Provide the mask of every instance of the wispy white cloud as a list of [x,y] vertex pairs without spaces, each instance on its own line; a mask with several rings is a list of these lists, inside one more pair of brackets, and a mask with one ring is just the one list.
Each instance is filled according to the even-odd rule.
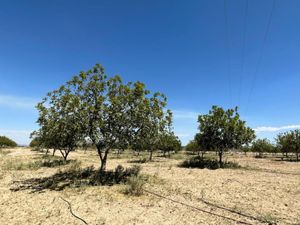
[[196,121],[197,121],[197,120],[199,113],[192,111],[178,110],[174,110],[172,111],[173,113],[174,119],[192,119]]
[[264,126],[258,127],[254,129],[257,133],[264,132],[276,132],[284,130],[295,129],[300,129],[300,125],[288,125],[284,126],[280,126],[276,127],[270,126]]
[[23,145],[28,145],[30,141],[30,132],[31,134],[32,130],[1,130],[0,128],[0,135],[2,136],[6,136],[17,142],[18,144]]
[[34,109],[35,106],[38,101],[35,99],[26,97],[7,95],[1,95],[0,93],[0,107],[2,106],[6,107],[24,109]]

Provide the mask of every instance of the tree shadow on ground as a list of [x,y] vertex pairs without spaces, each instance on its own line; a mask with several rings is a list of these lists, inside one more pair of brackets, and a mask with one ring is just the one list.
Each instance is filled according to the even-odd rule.
[[140,173],[140,166],[135,166],[125,169],[122,165],[118,165],[115,170],[109,170],[101,173],[92,166],[83,169],[79,168],[73,169],[75,168],[68,169],[64,171],[60,171],[49,177],[37,178],[33,178],[25,180],[19,181],[14,181],[13,186],[9,189],[12,191],[31,190],[32,193],[38,192],[42,192],[46,190],[52,190],[59,191],[63,190],[68,187],[94,186],[109,185],[120,184],[118,183],[126,182],[129,177],[136,176]]
[[229,161],[223,162],[222,166],[217,160],[213,159],[208,159],[197,156],[190,159],[188,159],[179,164],[179,167],[186,168],[190,168],[209,169],[213,170],[221,168],[229,168],[234,169],[241,168],[241,167],[238,163],[234,162],[227,162]]

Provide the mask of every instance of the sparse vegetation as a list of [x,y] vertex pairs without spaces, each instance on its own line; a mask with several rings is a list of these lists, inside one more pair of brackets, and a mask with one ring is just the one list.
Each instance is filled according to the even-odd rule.
[[124,192],[124,193],[128,195],[139,196],[143,194],[143,188],[146,183],[145,177],[141,176],[143,175],[139,175],[137,176],[133,176],[129,177],[126,183],[127,184],[125,189]]
[[66,165],[70,163],[74,163],[76,161],[72,160],[74,161],[69,160],[67,161],[60,159],[50,158],[42,159],[44,158],[30,162],[26,163],[17,161],[18,160],[8,160],[3,164],[2,169],[7,170],[35,170],[39,169],[43,167],[49,167],[49,168],[53,167],[57,167]]

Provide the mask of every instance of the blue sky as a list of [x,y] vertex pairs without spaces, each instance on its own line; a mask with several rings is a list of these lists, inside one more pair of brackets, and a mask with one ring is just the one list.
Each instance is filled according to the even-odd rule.
[[226,0],[226,9],[223,0],[167,1],[146,0],[68,1],[59,0],[43,1],[19,1],[0,0],[0,133],[11,137],[21,144],[28,144],[28,134],[36,128],[37,113],[34,106],[47,92],[56,88],[79,71],[88,69],[96,63],[102,64],[109,75],[120,74],[125,81],[143,81],[150,90],[164,92],[168,98],[168,105],[174,112],[174,129],[184,144],[193,137],[197,129],[197,115],[205,113],[215,104],[228,108],[239,105],[242,118],[247,120],[249,126],[256,129],[258,136],[272,138],[279,132],[300,127],[299,111],[300,57],[300,0],[276,0],[268,32],[266,32],[274,0],[248,0],[248,6],[246,11],[247,0]]

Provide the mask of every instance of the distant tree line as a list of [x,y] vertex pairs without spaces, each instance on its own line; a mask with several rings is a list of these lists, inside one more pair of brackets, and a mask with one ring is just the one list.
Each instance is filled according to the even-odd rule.
[[[214,110],[207,115],[199,117],[200,124],[199,128],[200,132],[196,134],[194,139],[189,142],[185,147],[186,151],[197,154],[203,158],[204,153],[208,151],[216,151],[219,155],[219,162],[221,163],[223,151],[222,149],[241,150],[245,153],[250,152],[257,153],[256,158],[262,158],[266,156],[266,154],[276,154],[281,153],[285,157],[294,156],[298,162],[299,161],[300,149],[300,130],[293,130],[283,133],[278,134],[275,139],[275,143],[271,143],[268,139],[255,139],[254,131],[249,128],[246,128],[240,121],[239,130],[234,130],[235,122],[230,121],[230,113],[226,116],[227,118],[226,126],[224,128],[219,122],[219,117],[213,119],[210,127],[206,126],[207,123],[204,123],[203,119],[210,115],[215,114],[224,115],[225,111],[217,107],[213,107]],[[237,123],[239,120],[238,116],[234,119],[231,117]],[[220,110],[218,113],[215,109]],[[223,147],[227,145],[227,149]],[[230,128],[229,126],[234,126]]]
[[9,138],[4,136],[0,136],[0,148],[11,147],[16,147],[17,145],[17,143]]

